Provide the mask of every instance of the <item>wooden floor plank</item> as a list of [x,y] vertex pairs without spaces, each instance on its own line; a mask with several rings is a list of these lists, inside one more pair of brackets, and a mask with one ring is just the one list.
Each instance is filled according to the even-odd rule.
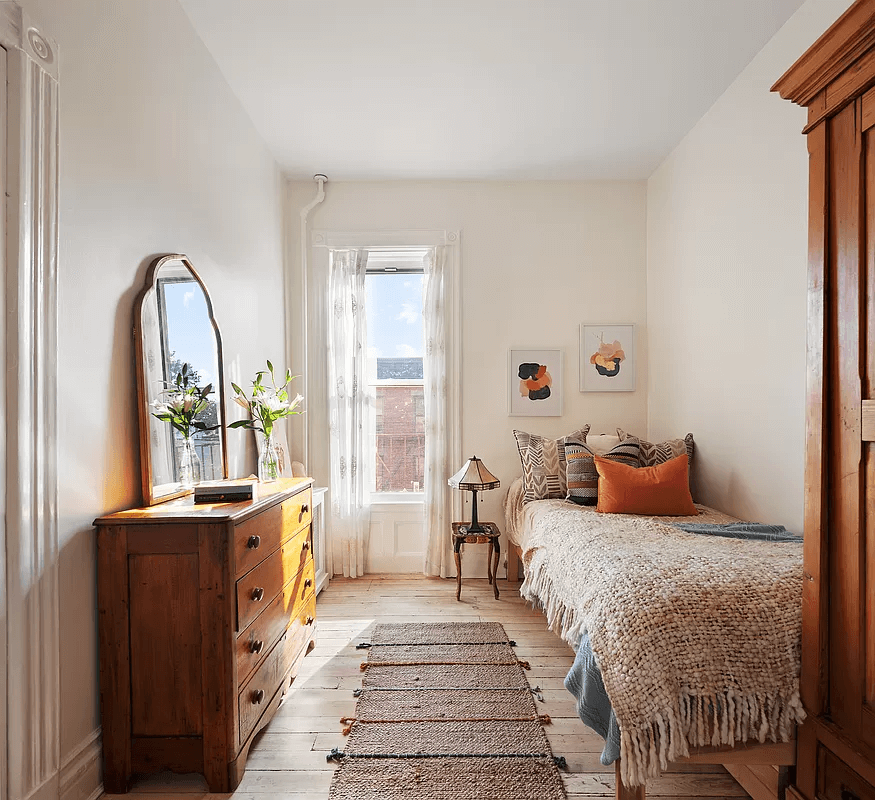
[[[316,648],[307,656],[289,694],[273,720],[254,742],[244,778],[236,793],[221,797],[236,800],[276,800],[281,795],[293,800],[326,800],[334,766],[324,758],[331,749],[345,746],[339,717],[354,715],[355,701],[351,691],[361,686],[360,664],[367,660],[367,652],[355,650],[378,622],[501,621],[511,639],[516,640],[516,656],[532,665],[526,675],[531,685],[540,687],[545,702],[536,702],[540,713],[550,714],[553,723],[545,727],[554,754],[565,756],[570,769],[563,777],[570,800],[615,797],[614,767],[599,763],[604,741],[579,721],[573,696],[564,689],[563,682],[575,653],[547,628],[545,618],[519,598],[519,585],[499,581],[501,597],[497,602],[486,580],[464,579],[462,602],[455,601],[455,581],[413,576],[376,575],[353,580],[336,579],[318,596]],[[647,797],[704,800],[747,798],[745,792],[722,767],[707,765],[677,766],[669,773],[648,783]],[[202,776],[162,774],[137,778],[129,795],[104,797],[114,800],[211,800]]]

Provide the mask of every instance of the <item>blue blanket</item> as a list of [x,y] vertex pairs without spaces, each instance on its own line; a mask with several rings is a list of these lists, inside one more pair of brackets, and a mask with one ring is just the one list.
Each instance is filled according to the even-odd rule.
[[[564,681],[565,688],[577,698],[577,709],[579,717],[586,725],[606,740],[600,759],[602,765],[610,765],[620,758],[620,733],[616,718],[605,689],[602,676],[593,652],[588,634],[584,632],[580,641],[574,662]],[[803,538],[788,531],[782,526],[764,525],[749,523],[715,524],[675,523],[674,526],[689,533],[777,543],[786,542],[801,542]]]

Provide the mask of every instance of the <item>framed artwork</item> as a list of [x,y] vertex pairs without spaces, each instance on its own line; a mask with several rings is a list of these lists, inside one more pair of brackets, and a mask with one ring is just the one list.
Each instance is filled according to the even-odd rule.
[[562,349],[509,349],[508,364],[508,400],[509,416],[562,416]]
[[590,391],[634,391],[636,382],[635,324],[580,324],[580,345],[579,388],[581,392]]

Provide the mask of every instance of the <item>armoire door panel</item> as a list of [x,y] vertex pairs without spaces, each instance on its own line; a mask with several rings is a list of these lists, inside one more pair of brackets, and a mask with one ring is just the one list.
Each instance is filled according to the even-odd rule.
[[[865,493],[863,539],[863,584],[862,591],[864,622],[864,632],[861,656],[863,660],[864,682],[863,692],[865,707],[862,723],[864,739],[875,749],[875,599],[873,595],[875,591],[875,129],[866,131],[864,142],[866,161],[865,179],[866,227],[865,292],[865,333],[861,344],[865,349],[862,391],[864,399],[862,419],[863,485]],[[864,111],[866,107],[866,98],[870,98],[871,104],[875,109],[875,90],[870,90],[863,99]],[[872,423],[867,427],[867,416],[871,416]]]
[[865,254],[863,156],[858,104],[851,104],[830,120],[830,183],[829,187],[830,239],[829,279],[832,287],[827,339],[830,343],[828,353],[830,396],[829,425],[831,446],[829,454],[832,510],[829,528],[829,630],[830,652],[829,677],[829,714],[840,726],[856,730],[859,724],[863,676],[859,649],[847,647],[847,643],[859,641],[862,628],[860,595],[861,491],[861,345],[863,329],[861,286]]

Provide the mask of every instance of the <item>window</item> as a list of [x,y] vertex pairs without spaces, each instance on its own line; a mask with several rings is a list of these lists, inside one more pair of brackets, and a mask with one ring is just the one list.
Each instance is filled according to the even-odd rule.
[[374,429],[375,447],[374,492],[422,492],[424,488],[425,446],[425,425],[423,375],[424,338],[422,317],[423,261],[426,250],[370,250],[366,277],[368,341],[368,375],[375,399]]

